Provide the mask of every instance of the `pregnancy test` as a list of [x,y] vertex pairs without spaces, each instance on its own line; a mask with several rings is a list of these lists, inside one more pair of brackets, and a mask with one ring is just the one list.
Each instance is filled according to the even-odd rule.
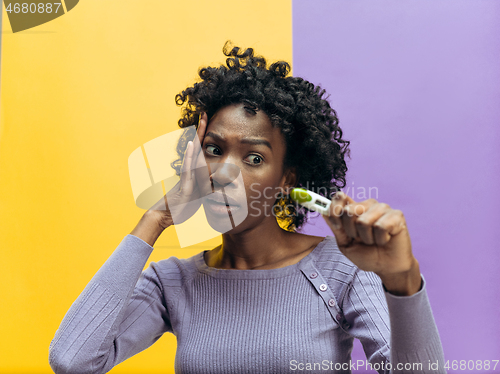
[[331,202],[329,199],[311,191],[301,188],[293,188],[290,193],[290,197],[295,201],[306,208],[320,213],[323,215],[329,215],[329,210]]

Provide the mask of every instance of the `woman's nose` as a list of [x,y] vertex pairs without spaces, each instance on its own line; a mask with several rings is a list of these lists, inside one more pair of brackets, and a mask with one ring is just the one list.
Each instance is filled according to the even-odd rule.
[[213,183],[214,189],[221,188],[225,187],[233,183],[234,187],[238,187],[236,181],[240,173],[240,169],[237,165],[230,163],[225,162],[223,163],[210,163],[211,178]]

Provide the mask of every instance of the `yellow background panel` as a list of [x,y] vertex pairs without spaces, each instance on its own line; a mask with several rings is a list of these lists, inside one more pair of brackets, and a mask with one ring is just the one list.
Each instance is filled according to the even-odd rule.
[[[198,67],[225,61],[220,49],[228,38],[240,46],[251,47],[271,60],[292,58],[291,1],[202,1],[176,2],[164,0],[133,1],[129,0],[83,0],[70,12],[50,22],[19,33],[11,33],[7,15],[3,9],[1,80],[0,167],[0,248],[1,252],[0,373],[51,373],[48,363],[49,344],[65,313],[87,283],[121,241],[136,225],[144,211],[134,205],[127,164],[130,153],[148,141],[176,129],[180,111],[174,101],[175,94],[195,82]],[[175,337],[166,333],[156,344],[113,369],[112,373],[173,373]],[[219,244],[220,238],[184,249],[179,248],[174,228],[168,228],[159,240],[150,260],[155,261],[172,256],[188,257]]]

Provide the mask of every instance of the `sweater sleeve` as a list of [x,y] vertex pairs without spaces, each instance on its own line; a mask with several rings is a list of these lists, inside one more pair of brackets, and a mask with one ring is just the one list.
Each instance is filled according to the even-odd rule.
[[[438,332],[427,296],[425,281],[423,281],[422,290],[411,296],[396,296],[384,291],[379,277],[372,273],[359,270],[355,275],[352,283],[343,303],[343,310],[349,334],[360,340],[371,368],[381,373],[446,373],[443,367],[444,363],[444,357]],[[439,370],[434,370],[434,366],[428,364],[439,362]]]
[[[417,373],[446,373],[444,366],[444,355],[438,331],[433,316],[427,294],[425,281],[422,276],[423,283],[422,289],[414,295],[408,296],[396,296],[386,292],[385,293],[389,311],[391,326],[391,362],[396,364],[401,362],[400,368],[394,367],[392,373],[402,373],[406,372]],[[404,370],[404,365],[406,365],[408,370]]]
[[65,315],[49,347],[49,362],[52,369],[56,374],[87,374],[106,373],[119,363],[152,345],[163,333],[172,331],[159,277],[152,266],[142,271],[153,249],[150,245],[130,233],[122,241],[110,257],[98,271]]

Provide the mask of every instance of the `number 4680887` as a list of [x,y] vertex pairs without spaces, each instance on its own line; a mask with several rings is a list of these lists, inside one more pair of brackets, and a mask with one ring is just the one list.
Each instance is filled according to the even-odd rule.
[[8,13],[14,12],[15,13],[58,13],[61,3],[38,3],[32,2],[30,3],[9,3],[6,9]]
[[447,370],[454,370],[452,371],[461,370],[466,370],[470,371],[477,370],[495,370],[500,360],[467,360],[469,361],[463,360],[454,360],[450,362],[448,359],[445,363],[444,368]]

